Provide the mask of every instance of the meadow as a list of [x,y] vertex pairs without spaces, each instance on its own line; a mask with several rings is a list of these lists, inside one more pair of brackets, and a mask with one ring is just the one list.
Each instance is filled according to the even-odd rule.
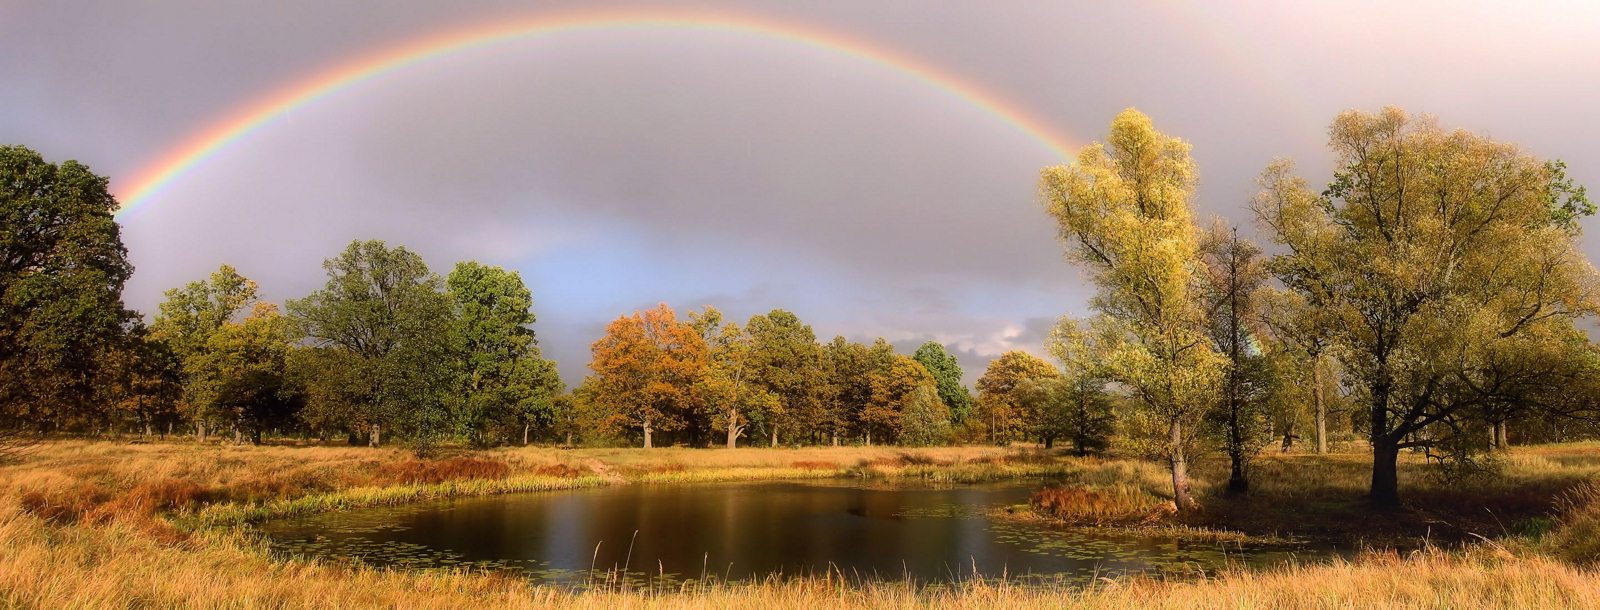
[[[1198,461],[1195,488],[1205,510],[1178,523],[1169,513],[1140,513],[1163,500],[1161,466],[1124,458],[1076,458],[1036,450],[969,447],[905,450],[893,448],[706,449],[586,449],[514,448],[448,454],[423,461],[400,449],[123,443],[63,441],[40,445],[15,464],[0,467],[0,605],[7,607],[199,607],[274,608],[345,606],[675,607],[1151,607],[1578,607],[1600,605],[1600,582],[1591,566],[1600,553],[1600,495],[1588,482],[1600,473],[1600,444],[1520,447],[1497,457],[1499,473],[1464,487],[1435,476],[1419,457],[1402,462],[1407,508],[1375,517],[1362,502],[1366,472],[1360,454],[1262,456],[1257,465],[1257,487],[1241,499],[1229,499],[1214,485],[1226,476],[1225,460]],[[1368,540],[1373,548],[1349,561],[1181,578],[1129,577],[1080,586],[1032,586],[977,580],[952,585],[817,577],[733,582],[695,581],[663,589],[604,586],[578,590],[534,585],[504,574],[451,570],[407,571],[273,556],[247,524],[271,517],[434,498],[606,485],[804,478],[853,477],[947,485],[1034,476],[1053,481],[1018,518],[1057,520],[1065,527],[1178,528],[1213,535],[1312,537]],[[1093,510],[1076,506],[1096,497]]]

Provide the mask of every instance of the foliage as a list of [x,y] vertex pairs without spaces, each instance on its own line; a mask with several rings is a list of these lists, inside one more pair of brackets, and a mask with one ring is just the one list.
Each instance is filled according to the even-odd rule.
[[1028,430],[1023,398],[1033,383],[1059,376],[1059,372],[1047,362],[1026,352],[1007,351],[991,362],[976,384],[979,392],[978,414],[988,424],[990,443],[1003,444],[1019,439]]
[[1574,218],[1592,211],[1582,190],[1571,186],[1557,164],[1543,163],[1512,146],[1464,132],[1443,130],[1430,118],[1415,119],[1390,107],[1378,113],[1346,112],[1333,121],[1330,144],[1337,159],[1333,182],[1320,194],[1311,190],[1286,161],[1275,162],[1264,172],[1253,209],[1286,251],[1269,263],[1281,282],[1325,310],[1340,359],[1368,401],[1367,431],[1374,454],[1371,500],[1387,508],[1399,505],[1394,459],[1403,447],[1450,444],[1444,438],[1465,432],[1464,417],[1494,401],[1507,385],[1549,386],[1549,379],[1570,377],[1570,360],[1560,359],[1529,366],[1513,356],[1539,342],[1557,339],[1560,329],[1593,309],[1594,272],[1577,248]]
[[954,423],[964,422],[974,409],[973,400],[966,387],[962,385],[963,372],[956,357],[948,352],[942,344],[934,341],[927,341],[915,351],[913,358],[929,370],[938,384],[939,397],[949,407]]
[[25,146],[0,146],[0,430],[29,424],[40,429],[93,417],[105,354],[118,342],[133,314],[124,308],[120,292],[132,272],[113,212],[119,205],[107,189],[107,180],[74,160],[53,165]]
[[950,441],[952,417],[950,408],[938,397],[936,384],[924,383],[913,388],[901,401],[898,426],[898,440],[901,445],[919,447],[942,445]]
[[371,443],[378,443],[385,427],[406,434],[419,452],[426,452],[449,427],[448,404],[459,378],[451,344],[452,302],[441,290],[441,279],[429,271],[421,257],[403,247],[390,248],[380,241],[353,241],[341,254],[323,262],[329,278],[324,288],[287,305],[297,331],[309,340],[314,348],[331,350],[336,356],[307,359],[308,364],[332,364],[346,368],[342,372],[325,369],[310,374],[310,379],[348,375],[356,377],[348,386],[309,391],[312,401],[335,395],[346,399],[327,406],[331,409],[354,408],[345,421],[361,421],[370,426]]
[[657,430],[670,431],[682,427],[696,400],[695,389],[704,373],[707,361],[707,345],[692,324],[678,321],[672,309],[662,302],[657,308],[618,318],[607,327],[605,336],[593,344],[591,368],[596,372],[589,399],[607,409],[622,427],[640,430],[645,448],[653,446],[652,436]]
[[766,314],[751,317],[743,330],[750,335],[751,347],[749,363],[752,384],[772,397],[763,420],[773,445],[777,445],[780,430],[788,430],[790,435],[797,440],[816,441],[817,435],[831,431],[831,423],[822,403],[822,350],[811,327],[801,322],[793,313],[780,309],[775,309]]
[[1199,293],[1199,234],[1191,219],[1195,171],[1187,142],[1158,132],[1146,116],[1130,108],[1115,117],[1107,144],[1094,143],[1082,150],[1074,164],[1044,169],[1040,187],[1049,212],[1057,221],[1061,236],[1070,246],[1070,258],[1088,270],[1098,289],[1091,306],[1101,314],[1094,324],[1103,353],[1102,373],[1130,389],[1140,404],[1158,414],[1168,430],[1174,491],[1180,510],[1187,510],[1191,503],[1186,489],[1184,448],[1194,433],[1194,421],[1210,407],[1225,362],[1206,341],[1204,312]]

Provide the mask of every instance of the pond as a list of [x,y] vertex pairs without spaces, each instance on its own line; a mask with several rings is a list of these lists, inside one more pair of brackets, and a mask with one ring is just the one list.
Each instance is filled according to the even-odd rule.
[[263,530],[277,552],[400,567],[462,567],[517,571],[543,583],[578,585],[624,574],[631,580],[737,579],[833,573],[851,579],[913,579],[920,582],[949,582],[977,577],[1082,581],[1134,572],[1210,572],[1228,566],[1259,566],[1326,559],[1335,553],[1329,548],[1256,546],[1102,534],[1015,523],[990,515],[993,510],[1026,502],[1035,485],[1016,483],[936,488],[883,487],[835,482],[765,482],[681,485],[623,485],[594,489],[482,497],[332,513],[265,523]]

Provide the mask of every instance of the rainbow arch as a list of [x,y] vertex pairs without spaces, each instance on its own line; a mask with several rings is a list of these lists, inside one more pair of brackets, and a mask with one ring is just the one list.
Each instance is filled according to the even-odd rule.
[[1069,159],[1075,146],[1025,111],[978,87],[917,60],[874,45],[817,28],[750,17],[712,14],[587,13],[544,17],[463,28],[407,42],[343,63],[277,90],[239,108],[219,122],[192,135],[137,173],[130,187],[117,193],[121,204],[115,214],[120,216],[146,205],[161,190],[231,144],[260,129],[280,115],[359,84],[424,61],[475,49],[558,33],[589,31],[644,30],[676,30],[732,32],[812,47],[885,67],[920,81],[990,115],[1043,145],[1062,161]]

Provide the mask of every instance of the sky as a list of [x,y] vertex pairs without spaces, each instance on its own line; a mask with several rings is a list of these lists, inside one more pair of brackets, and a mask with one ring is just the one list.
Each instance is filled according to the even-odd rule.
[[[184,172],[119,219],[135,272],[123,295],[129,306],[152,313],[163,292],[232,263],[274,301],[303,297],[326,281],[319,264],[353,239],[380,239],[418,251],[440,275],[465,259],[517,269],[534,293],[538,340],[571,385],[587,373],[589,346],[614,317],[665,301],[683,313],[710,303],[735,320],[783,307],[813,326],[820,340],[887,338],[906,353],[930,339],[958,354],[970,384],[990,359],[1015,348],[1041,354],[1049,328],[1062,315],[1085,316],[1093,289],[1068,261],[1035,191],[1039,169],[1069,160],[995,114],[892,66],[786,39],[730,30],[649,27],[595,29],[512,40],[405,65],[274,116]],[[0,143],[27,145],[54,161],[77,159],[109,178],[120,195],[177,147],[258,102],[339,64],[456,30],[560,15],[701,16],[753,19],[856,41],[916,62],[1005,104],[1071,147],[1101,138],[1117,111],[1137,106],[1164,131],[1191,141],[1200,176],[1196,205],[1201,219],[1220,218],[1256,233],[1245,205],[1260,171],[1275,157],[1291,157],[1315,184],[1332,173],[1325,128],[1339,111],[1395,105],[1568,162],[1570,176],[1599,190],[1600,4],[1580,2],[813,2],[337,2],[285,0],[269,3],[0,1]]]

